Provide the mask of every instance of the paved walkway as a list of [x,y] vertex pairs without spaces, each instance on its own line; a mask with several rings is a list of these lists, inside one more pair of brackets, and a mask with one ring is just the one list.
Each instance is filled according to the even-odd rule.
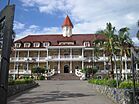
[[90,85],[85,81],[39,81],[40,86],[33,89],[25,92],[22,94],[18,96],[11,97],[8,102],[8,104],[115,104],[111,101],[106,97],[99,94],[93,90],[92,90]]

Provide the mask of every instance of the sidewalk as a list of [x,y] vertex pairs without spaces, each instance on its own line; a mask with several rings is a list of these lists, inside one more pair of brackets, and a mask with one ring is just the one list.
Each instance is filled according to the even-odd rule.
[[92,89],[90,88],[89,84],[85,81],[39,81],[40,86],[29,91],[27,91],[21,95],[17,97],[16,96],[13,100],[9,99],[8,104],[114,104],[113,102],[106,97],[96,92]]

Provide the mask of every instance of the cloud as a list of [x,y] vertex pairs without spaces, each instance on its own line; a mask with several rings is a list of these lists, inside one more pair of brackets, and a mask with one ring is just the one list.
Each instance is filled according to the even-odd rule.
[[[16,32],[16,40],[20,38],[22,38],[28,35],[32,35],[45,34],[50,34],[61,33],[61,26],[60,28],[56,27],[46,27],[40,28],[42,27],[32,24],[34,25],[25,25],[24,23],[24,28],[14,28],[14,29]],[[23,23],[17,22],[18,24],[22,24]]]
[[[95,33],[97,30],[106,28],[105,27],[107,22],[111,22],[116,28],[118,30],[123,27],[129,27],[132,34],[132,37],[134,37],[137,31],[137,28],[132,28],[137,26],[136,25],[137,20],[139,20],[139,0],[100,0],[102,1],[96,0],[20,0],[25,8],[31,8],[29,7],[36,8],[37,8],[40,13],[52,14],[56,14],[58,12],[63,13],[63,17],[64,16],[67,14],[68,14],[73,22],[74,26],[74,28],[73,32],[76,33]],[[46,30],[45,27],[42,29]],[[56,27],[52,28],[51,27],[52,30]],[[60,28],[58,27],[57,27],[55,28]]]
[[136,37],[132,37],[133,43],[134,41],[135,46],[138,46],[139,44],[139,39]]
[[16,29],[21,30],[19,29],[24,29],[25,26],[26,25],[20,22],[16,21],[14,23],[14,29]]
[[[120,0],[111,0],[111,2],[108,0],[101,0],[101,3],[100,1],[92,0],[46,0],[48,1],[40,0],[20,0],[23,4],[24,6],[29,7],[34,7],[38,8],[39,11],[45,13],[55,13],[58,11],[62,11],[64,15],[65,14],[69,13],[69,14],[75,22],[75,26],[77,23],[77,25],[79,24],[81,28],[81,22],[82,24],[82,25],[86,24],[89,22],[93,24],[97,24],[97,26],[101,27],[101,25],[105,25],[103,23],[114,21],[114,25],[116,25],[116,27],[129,26],[135,23],[139,17],[139,11],[138,13],[139,7],[139,2],[138,0],[134,0],[130,1],[126,0],[118,1]],[[88,31],[90,31],[91,30],[88,25]],[[101,24],[99,21],[103,21],[102,22]],[[99,22],[100,24],[98,24]]]

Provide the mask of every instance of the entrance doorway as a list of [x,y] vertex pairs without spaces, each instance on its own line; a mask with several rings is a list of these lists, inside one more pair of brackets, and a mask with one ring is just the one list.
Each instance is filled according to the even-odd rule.
[[69,73],[69,67],[70,66],[66,65],[64,67],[64,73]]

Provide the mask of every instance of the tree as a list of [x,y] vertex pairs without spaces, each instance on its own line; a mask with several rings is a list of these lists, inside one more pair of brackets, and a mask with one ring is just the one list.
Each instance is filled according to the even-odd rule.
[[[114,71],[113,68],[114,70],[113,63],[114,65],[115,63],[115,68],[116,70],[116,66],[115,53],[115,41],[116,43],[115,39],[116,41],[115,31],[116,31],[115,27],[113,27],[111,23],[107,23],[106,25],[106,29],[104,31],[104,35],[106,36],[107,40],[104,45],[104,47],[106,51],[109,56],[109,60],[111,64],[111,72],[110,70],[111,78],[115,79],[114,78]],[[113,62],[112,58],[114,57],[114,63]]]
[[32,73],[37,74],[37,80],[39,76],[40,75],[42,74],[45,73],[45,69],[38,66],[36,67],[35,67],[31,69]]
[[[115,54],[114,54],[116,49],[115,48],[115,44],[116,40],[115,31],[116,31],[115,27],[113,27],[111,23],[107,23],[106,25],[106,29],[102,30],[99,30],[95,33],[99,34],[103,34],[106,38],[106,40],[99,40],[94,43],[98,42],[97,43],[101,42],[101,44],[104,50],[104,52],[108,57],[108,62],[112,63],[111,64],[111,69],[109,73],[110,73],[110,77],[113,78],[114,78],[113,62],[113,60],[112,59]],[[116,65],[116,61],[115,59],[115,63]]]
[[123,63],[122,56],[131,54],[129,53],[129,49],[130,47],[133,43],[133,42],[129,36],[129,28],[125,27],[123,28],[121,28],[118,32],[118,49],[120,49],[120,62],[121,60],[120,69],[120,80],[122,75]]

